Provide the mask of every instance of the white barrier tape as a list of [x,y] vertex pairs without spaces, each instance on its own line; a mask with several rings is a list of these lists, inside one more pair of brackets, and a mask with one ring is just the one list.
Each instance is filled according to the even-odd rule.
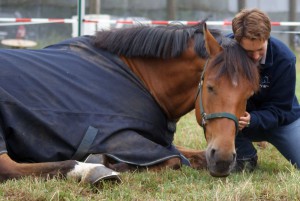
[[[96,20],[84,20],[83,22],[89,23],[87,22],[95,23],[99,23],[103,22],[107,23],[116,24],[120,23],[123,24],[143,24],[162,25],[183,24],[186,25],[194,25],[200,22],[198,21],[161,21],[157,20],[151,21],[144,21],[124,20],[100,20],[94,19]],[[209,25],[214,26],[212,25],[219,26],[231,26],[233,22],[229,21],[206,21],[206,24]],[[271,25],[274,26],[300,26],[300,22],[271,22]]]
[[282,33],[295,34],[300,34],[300,31],[270,31],[273,33]]
[[46,18],[0,18],[0,22],[6,22],[4,23],[0,23],[0,26],[10,26],[27,25],[39,24],[56,23],[62,23],[62,24],[66,23],[70,23],[77,22],[77,20],[71,19],[64,19]]
[[65,23],[70,23],[74,22],[74,19],[55,18],[0,18],[0,22],[21,22],[19,23],[24,22],[48,22]]
[[[143,24],[162,25],[177,24],[194,25],[200,22],[198,21],[164,21],[160,20],[146,21],[124,20],[102,20],[94,19],[92,20],[83,20],[84,23],[99,23],[104,22],[102,23],[119,24]],[[31,24],[36,23],[70,23],[77,22],[77,20],[75,19],[53,18],[0,18],[0,22],[10,22]],[[271,22],[272,27],[273,26],[300,26],[300,22],[288,22],[284,21],[286,22]],[[231,21],[207,21],[206,23],[209,25],[224,26],[231,26]],[[7,23],[7,25],[13,25],[8,23]]]
[[300,26],[300,22],[280,22],[280,25],[277,26]]
[[[14,26],[23,25],[27,25],[42,24],[49,24],[58,23],[63,24],[60,22],[53,21],[50,21],[46,22],[20,22],[4,23],[0,23],[0,26]],[[67,23],[71,23],[73,22],[69,22]]]
[[[273,30],[271,30],[272,33],[276,33],[277,35],[277,33],[282,34],[300,34],[300,31],[287,31],[289,30],[285,31]],[[226,29],[222,28],[221,30],[225,32],[232,32],[232,29]]]

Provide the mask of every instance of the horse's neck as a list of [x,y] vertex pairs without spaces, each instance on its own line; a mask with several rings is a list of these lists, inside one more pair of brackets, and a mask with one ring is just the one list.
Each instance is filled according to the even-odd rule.
[[140,58],[126,58],[122,57],[122,59],[129,67],[144,83],[146,87],[166,114],[168,118],[174,120],[179,118],[194,108],[194,102],[196,94],[204,61],[199,59],[184,59],[180,58],[164,60],[160,59]]

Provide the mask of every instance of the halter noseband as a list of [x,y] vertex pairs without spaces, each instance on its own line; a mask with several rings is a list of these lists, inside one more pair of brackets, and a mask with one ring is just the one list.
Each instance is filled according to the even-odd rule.
[[225,112],[217,113],[206,114],[204,110],[202,99],[202,90],[203,86],[204,78],[205,71],[208,63],[208,58],[207,60],[204,67],[204,68],[202,72],[200,81],[196,98],[196,100],[199,95],[199,101],[200,111],[202,118],[201,126],[204,128],[204,134],[205,132],[205,125],[207,124],[207,120],[218,118],[227,118],[234,121],[236,129],[236,136],[238,133],[238,118],[234,115],[230,113]]

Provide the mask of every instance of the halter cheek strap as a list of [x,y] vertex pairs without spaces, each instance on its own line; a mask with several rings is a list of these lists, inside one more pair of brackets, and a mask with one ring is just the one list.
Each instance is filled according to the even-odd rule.
[[238,118],[234,115],[230,113],[224,112],[207,114],[205,113],[202,100],[202,93],[204,78],[205,71],[207,66],[208,60],[207,60],[204,67],[203,72],[202,72],[200,81],[198,91],[196,96],[196,100],[198,96],[200,96],[199,98],[200,114],[201,112],[202,121],[201,125],[204,129],[204,133],[205,131],[205,126],[207,122],[207,120],[219,118],[227,118],[234,121],[236,129],[236,136],[238,133]]

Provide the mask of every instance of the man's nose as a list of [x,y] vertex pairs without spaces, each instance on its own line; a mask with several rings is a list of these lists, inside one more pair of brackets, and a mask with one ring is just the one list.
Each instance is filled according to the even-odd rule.
[[259,52],[254,52],[253,54],[252,52],[251,58],[256,61],[260,58],[260,56]]

